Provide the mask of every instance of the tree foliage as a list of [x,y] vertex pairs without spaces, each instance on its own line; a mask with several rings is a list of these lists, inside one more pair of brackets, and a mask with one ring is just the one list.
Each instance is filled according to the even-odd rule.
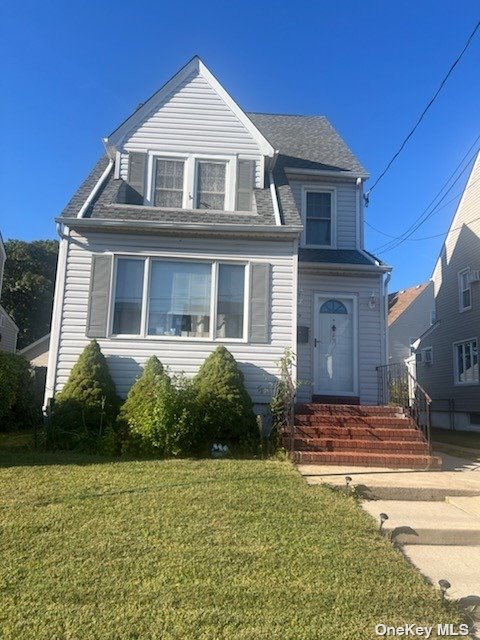
[[96,340],[92,340],[85,348],[72,369],[68,380],[60,393],[55,397],[51,420],[50,443],[61,448],[77,448],[87,450],[103,450],[102,438],[111,437],[111,432],[114,427],[119,405],[114,383],[111,377],[106,360]]
[[23,357],[0,351],[0,431],[7,431],[32,427],[35,421],[40,418],[34,404],[34,384],[29,364]]
[[216,440],[223,440],[246,441],[251,440],[258,441],[259,435],[257,423],[253,410],[253,404],[244,384],[244,377],[238,366],[234,356],[223,346],[219,346],[205,361],[200,368],[194,382],[198,403],[203,415],[203,430],[206,436]]
[[22,348],[41,337],[50,331],[50,326],[53,302],[55,277],[58,249],[58,242],[54,240],[39,240],[31,242],[16,240],[8,240],[5,244],[7,259],[5,263],[3,286],[1,293],[2,304],[17,324],[20,330],[18,336],[18,348]]

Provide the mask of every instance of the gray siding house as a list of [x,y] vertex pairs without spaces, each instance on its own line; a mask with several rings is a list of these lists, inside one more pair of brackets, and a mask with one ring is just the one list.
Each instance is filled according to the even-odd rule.
[[388,301],[389,310],[388,317],[388,363],[395,363],[405,362],[415,351],[416,343],[420,336],[434,323],[435,317],[434,289],[433,281],[422,284],[389,294]]
[[480,429],[480,386],[478,352],[480,336],[480,153],[476,160],[433,272],[436,319],[435,324],[422,335],[417,351],[417,374],[419,381],[426,389],[433,399],[432,425],[440,427],[463,429]]
[[294,376],[300,381],[299,400],[310,401],[314,396],[375,404],[378,398],[376,367],[386,363],[386,266],[363,248],[363,187],[367,173],[325,117],[244,113],[197,56],[195,57],[104,140],[106,151],[57,220],[61,238],[49,354],[46,401],[64,385],[78,356],[91,338],[96,338],[106,356],[119,394],[124,396],[152,353],[173,371],[194,375],[203,361],[221,343],[237,358],[253,401],[259,406],[268,402],[281,356],[287,347],[297,354]]
[[17,344],[17,338],[19,329],[13,320],[9,315],[1,304],[1,299],[4,271],[4,267],[7,257],[2,237],[0,232],[0,351],[15,353]]

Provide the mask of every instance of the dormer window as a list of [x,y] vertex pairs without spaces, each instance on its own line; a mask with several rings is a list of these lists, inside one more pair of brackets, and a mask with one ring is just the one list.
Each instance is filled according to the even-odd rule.
[[226,162],[218,162],[203,160],[197,160],[196,183],[196,201],[195,208],[202,209],[225,210],[226,180]]
[[128,183],[125,200],[125,204],[153,206],[161,208],[221,211],[252,211],[254,207],[255,169],[256,160],[234,156],[208,157],[181,153],[177,154],[169,153],[161,154],[154,152],[145,153],[131,152],[128,156]]
[[334,189],[327,189],[315,186],[309,187],[303,187],[302,210],[304,226],[303,241],[304,246],[311,247],[335,247],[335,209],[334,205],[335,195]]

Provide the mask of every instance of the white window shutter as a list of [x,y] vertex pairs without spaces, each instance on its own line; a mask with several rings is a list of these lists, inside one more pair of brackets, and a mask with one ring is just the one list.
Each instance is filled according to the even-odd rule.
[[92,260],[91,279],[90,283],[89,302],[87,318],[86,335],[91,338],[99,338],[107,336],[108,306],[109,305],[112,256],[108,255],[93,255]]
[[237,180],[237,187],[236,210],[241,211],[251,211],[253,207],[253,194],[255,170],[255,161],[251,160],[246,160],[238,159]]
[[270,300],[270,279],[271,265],[262,263],[251,264],[250,275],[250,312],[249,341],[253,343],[269,343],[270,321],[270,311],[271,307]]

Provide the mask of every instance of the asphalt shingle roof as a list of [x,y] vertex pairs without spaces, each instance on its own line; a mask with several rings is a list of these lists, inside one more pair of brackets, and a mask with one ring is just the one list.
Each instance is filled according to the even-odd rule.
[[389,294],[388,299],[388,326],[394,323],[397,319],[417,298],[429,285],[429,283],[424,283],[416,286]]
[[302,262],[340,264],[367,265],[371,266],[375,264],[373,259],[370,259],[361,252],[357,250],[341,249],[327,249],[299,248],[298,253],[299,261]]

